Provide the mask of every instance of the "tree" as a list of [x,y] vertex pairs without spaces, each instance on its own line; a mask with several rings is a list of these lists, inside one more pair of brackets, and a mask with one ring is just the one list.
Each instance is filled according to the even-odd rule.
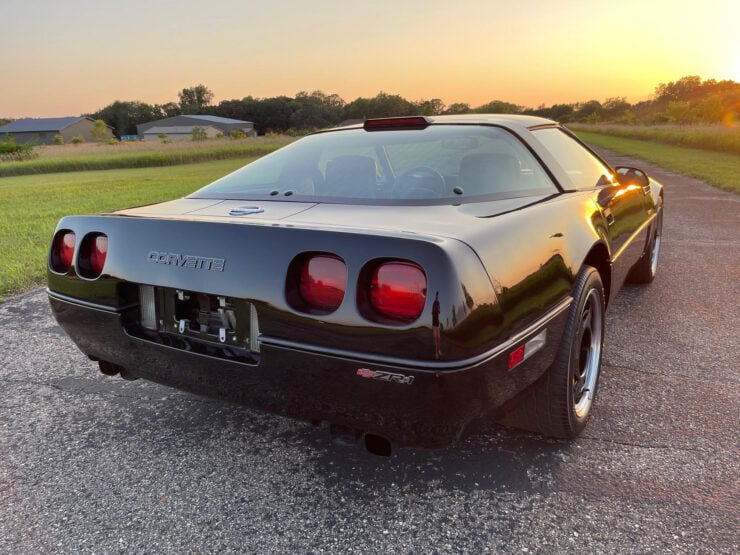
[[172,117],[177,116],[182,114],[181,110],[180,105],[174,102],[169,102],[162,105],[155,105],[155,109],[159,111],[163,117]]
[[210,105],[213,99],[214,95],[205,85],[200,84],[196,86],[182,89],[178,94],[179,98],[179,105],[183,114],[200,114]]
[[249,117],[253,117],[249,110],[249,103],[246,98],[245,100],[231,99],[233,100],[223,100],[214,108],[214,114],[218,116],[245,121],[252,121]]
[[536,109],[528,109],[521,112],[524,114],[537,116],[550,119],[561,122],[571,122],[574,111],[574,106],[570,104],[555,104],[547,108],[543,105],[541,105]]
[[345,104],[344,100],[336,94],[326,96],[321,90],[316,90],[310,93],[303,91],[297,93],[294,100],[291,104],[293,111],[290,119],[291,123],[291,127],[298,129],[317,129],[330,127],[340,122],[342,118],[342,109]]
[[694,115],[691,109],[690,103],[686,101],[670,101],[663,113],[667,119],[668,122],[673,123],[686,124],[694,122]]
[[717,122],[728,116],[740,102],[740,84],[730,80],[718,81],[711,79],[702,82],[700,76],[685,76],[677,81],[658,85],[655,90],[655,98],[647,111],[654,121],[664,122],[691,123],[698,121]]
[[601,119],[602,111],[603,109],[601,103],[596,100],[591,100],[578,105],[578,108],[575,114],[575,119],[579,121],[587,121],[594,123]]
[[421,100],[415,103],[417,109],[417,113],[421,115],[425,115],[429,116],[436,115],[440,115],[445,112],[446,107],[444,103],[439,99],[434,99],[428,100]]
[[294,99],[284,96],[256,100],[252,105],[256,115],[253,121],[259,133],[264,133],[270,130],[278,132],[285,131],[291,127],[291,119],[294,109],[292,105]]
[[700,102],[694,107],[693,111],[698,119],[701,121],[709,123],[715,123],[721,121],[726,110],[725,106],[720,95],[714,95]]
[[614,120],[625,114],[626,111],[630,110],[631,106],[624,97],[612,97],[605,100],[602,105],[602,115],[605,120]]
[[113,128],[117,137],[126,134],[137,134],[137,124],[145,123],[162,118],[163,114],[159,106],[154,106],[138,101],[117,101],[91,114],[86,114],[93,119],[100,119]]
[[454,103],[447,107],[444,113],[447,114],[466,114],[471,112],[471,108],[469,104],[465,103]]
[[476,113],[488,113],[511,114],[517,114],[522,111],[522,107],[514,104],[499,100],[493,100],[493,101],[478,107],[473,110]]
[[111,134],[109,129],[104,120],[100,119],[96,119],[93,126],[90,132],[90,136],[96,141],[102,142],[110,138]]
[[414,115],[417,111],[417,107],[412,103],[398,95],[393,95],[381,91],[374,97],[370,99],[359,98],[345,106],[344,113],[344,119],[355,119],[406,116]]
[[202,127],[198,126],[194,126],[192,129],[192,141],[203,141],[207,139],[207,134],[206,130]]
[[667,84],[660,84],[656,87],[655,92],[657,101],[665,103],[679,101],[697,101],[702,94],[702,85],[700,76],[686,76],[675,82],[670,82]]
[[55,134],[53,138],[54,143],[58,145],[63,145],[64,143],[64,137],[60,134]]

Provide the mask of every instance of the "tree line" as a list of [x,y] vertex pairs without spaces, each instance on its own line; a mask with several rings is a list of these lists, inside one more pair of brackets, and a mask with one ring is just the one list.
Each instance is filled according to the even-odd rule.
[[258,133],[299,133],[334,126],[344,121],[378,117],[480,113],[499,113],[535,115],[563,122],[646,124],[675,123],[717,123],[728,117],[738,118],[740,110],[740,83],[730,80],[703,80],[697,76],[687,76],[676,81],[657,85],[653,99],[631,104],[623,97],[609,98],[602,102],[595,100],[569,104],[540,105],[536,108],[530,108],[499,100],[475,107],[465,103],[444,104],[440,99],[410,101],[398,95],[381,92],[371,98],[360,97],[348,103],[337,94],[326,94],[321,91],[299,92],[292,97],[280,96],[265,98],[245,97],[241,99],[224,100],[214,105],[212,91],[202,84],[182,89],[178,94],[178,102],[151,105],[140,101],[117,101],[87,116],[100,120],[113,127],[117,136],[137,133],[135,125],[176,115],[205,114],[253,122]]

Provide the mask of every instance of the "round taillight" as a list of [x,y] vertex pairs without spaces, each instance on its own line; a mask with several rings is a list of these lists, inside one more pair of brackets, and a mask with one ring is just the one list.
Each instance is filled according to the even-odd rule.
[[84,277],[90,279],[95,279],[101,275],[106,261],[108,246],[108,239],[106,235],[99,233],[94,233],[86,236],[82,242],[78,259],[78,266],[80,274]]
[[380,264],[373,270],[370,285],[370,304],[379,314],[392,319],[409,322],[418,318],[422,312],[426,301],[427,280],[424,271],[414,263],[402,261],[394,261]]
[[299,284],[300,297],[312,308],[327,312],[332,312],[340,306],[345,295],[347,279],[347,269],[343,260],[336,256],[320,254],[312,256],[304,261],[300,269]]
[[72,265],[76,240],[76,234],[69,230],[62,230],[57,233],[52,242],[51,255],[51,266],[54,271],[60,273],[66,273]]

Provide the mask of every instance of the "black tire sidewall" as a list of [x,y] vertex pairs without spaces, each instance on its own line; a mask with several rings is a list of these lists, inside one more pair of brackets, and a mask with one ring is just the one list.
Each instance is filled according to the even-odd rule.
[[577,280],[578,289],[576,293],[573,311],[569,319],[569,324],[561,349],[567,349],[568,364],[565,380],[566,400],[568,424],[567,436],[576,437],[585,427],[591,415],[593,404],[587,414],[578,417],[574,409],[574,404],[572,382],[574,375],[575,367],[578,363],[578,352],[580,348],[579,340],[578,325],[581,319],[585,305],[591,291],[595,289],[601,305],[600,309],[601,325],[600,349],[598,362],[599,372],[593,392],[593,397],[595,401],[600,375],[600,369],[603,352],[603,345],[605,317],[605,300],[603,284],[598,271],[590,266],[585,266],[581,271]]

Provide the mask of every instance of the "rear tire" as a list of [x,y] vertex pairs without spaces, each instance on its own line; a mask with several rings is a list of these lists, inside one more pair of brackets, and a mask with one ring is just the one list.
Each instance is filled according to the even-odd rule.
[[662,208],[656,218],[651,230],[650,240],[642,256],[629,273],[628,281],[637,284],[647,284],[652,282],[656,276],[661,244],[663,216]]
[[502,419],[503,423],[557,438],[572,439],[579,435],[588,422],[597,388],[602,354],[604,323],[604,288],[598,271],[590,266],[584,266],[577,276],[574,288],[574,300],[571,306],[565,330],[554,362],[544,375],[526,391],[521,401]]

